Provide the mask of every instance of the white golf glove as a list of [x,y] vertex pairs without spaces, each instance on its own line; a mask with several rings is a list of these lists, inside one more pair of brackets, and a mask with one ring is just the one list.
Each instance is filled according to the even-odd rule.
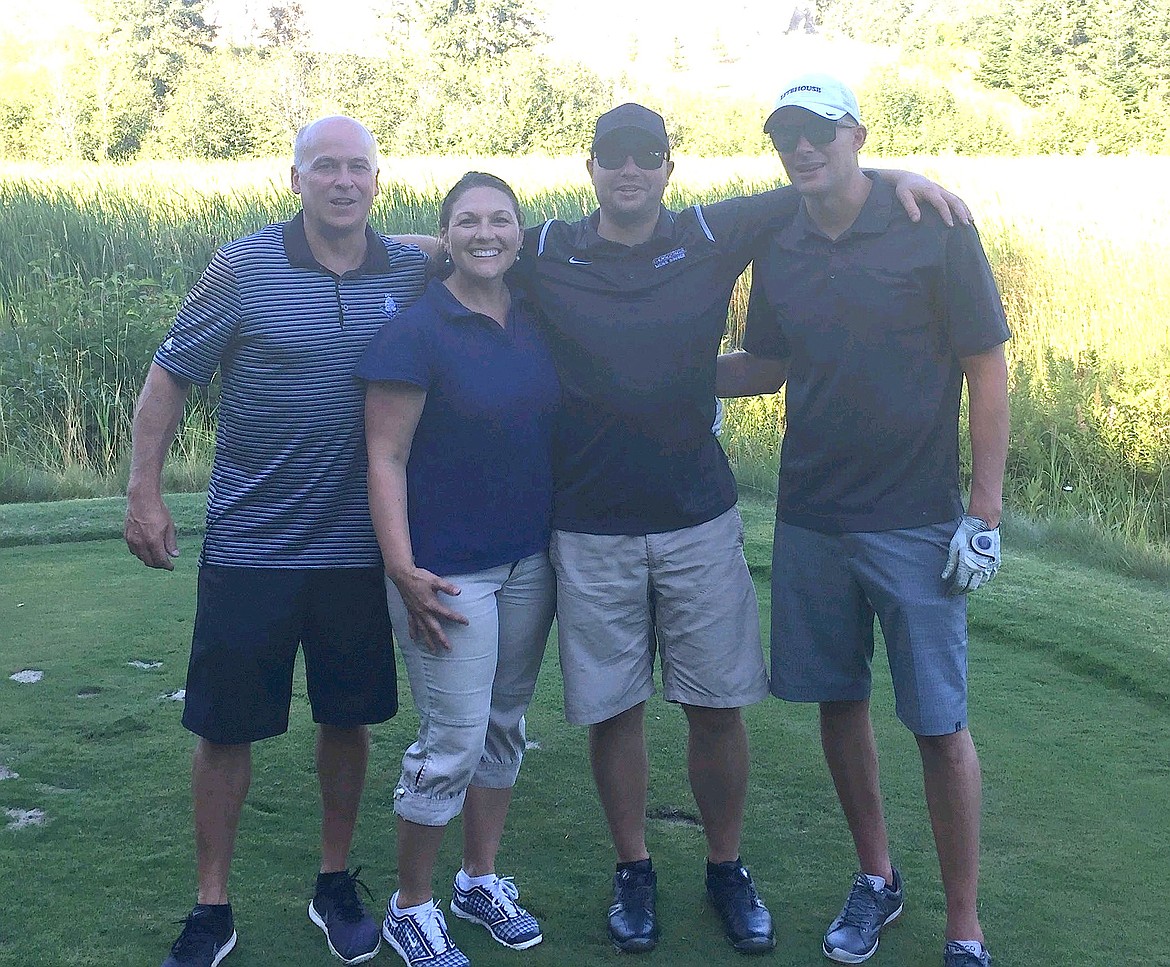
[[947,563],[941,577],[948,585],[948,594],[965,594],[976,590],[993,579],[1001,564],[999,527],[990,528],[985,521],[977,517],[963,515],[956,531],[950,542]]

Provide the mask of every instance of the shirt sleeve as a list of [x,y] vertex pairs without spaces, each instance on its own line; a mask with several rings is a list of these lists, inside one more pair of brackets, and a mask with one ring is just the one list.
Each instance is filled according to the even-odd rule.
[[732,198],[708,205],[699,206],[701,216],[718,243],[726,240],[729,249],[753,248],[765,234],[788,224],[797,212],[800,202],[799,193],[789,185],[757,194]]
[[228,257],[221,248],[182,302],[170,331],[153,358],[156,363],[176,376],[202,386],[209,384],[240,324],[242,313],[242,303],[236,271]]
[[357,364],[354,375],[360,380],[374,382],[404,382],[429,391],[433,380],[433,350],[429,323],[431,314],[417,311],[415,306],[386,322],[369,344]]
[[975,227],[959,225],[945,232],[945,301],[948,327],[953,351],[960,357],[983,353],[1008,340],[1011,336],[1000,295],[984,250]]
[[783,333],[779,311],[767,294],[766,268],[753,269],[742,348],[753,355],[774,359],[786,359],[790,354],[790,347]]

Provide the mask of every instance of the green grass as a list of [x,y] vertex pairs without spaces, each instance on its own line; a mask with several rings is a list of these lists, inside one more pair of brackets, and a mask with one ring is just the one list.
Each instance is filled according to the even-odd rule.
[[[182,686],[193,614],[199,497],[171,498],[181,525],[183,554],[174,573],[148,572],[117,541],[122,509],[117,499],[3,509],[0,575],[0,762],[21,775],[0,783],[0,808],[42,808],[49,825],[0,833],[7,910],[0,922],[0,966],[158,965],[193,897],[188,771],[191,740],[179,725],[180,706],[162,696]],[[982,915],[999,967],[1073,963],[1097,966],[1170,963],[1149,941],[1166,922],[1161,890],[1170,857],[1170,652],[1170,590],[1156,572],[1141,578],[1090,562],[1075,548],[1018,525],[998,580],[971,600],[972,727],[985,767]],[[612,855],[589,775],[583,732],[562,720],[559,671],[550,650],[530,719],[530,737],[539,743],[526,760],[501,857],[546,927],[546,943],[521,954],[503,950],[460,921],[451,929],[477,965],[631,964],[608,947],[603,925]],[[743,853],[777,919],[779,949],[766,963],[787,967],[820,964],[819,935],[839,905],[855,862],[820,755],[814,709],[768,700],[747,712],[754,760]],[[235,967],[305,967],[332,962],[304,913],[318,852],[311,727],[301,687],[289,736],[257,745],[253,789],[245,808],[232,883],[242,942],[229,961]],[[879,670],[875,709],[890,827],[910,895],[902,923],[888,934],[874,963],[910,967],[939,964],[941,895],[913,741],[895,721],[885,672]],[[724,943],[701,892],[702,834],[692,825],[651,819],[648,832],[660,878],[663,943],[644,963],[681,966],[744,963]],[[394,877],[392,792],[399,757],[416,724],[404,683],[399,717],[375,730],[370,776],[354,856],[380,905]],[[684,777],[685,729],[678,709],[654,701],[649,708],[652,814],[696,814]],[[770,509],[763,500],[744,499],[749,559],[760,582],[762,620],[767,621]],[[439,896],[458,859],[456,822],[442,851]],[[7,676],[26,667],[45,671],[39,685],[16,685]],[[157,670],[131,668],[131,660],[162,662]],[[65,542],[73,525],[85,542]],[[386,950],[375,963],[397,962]]]

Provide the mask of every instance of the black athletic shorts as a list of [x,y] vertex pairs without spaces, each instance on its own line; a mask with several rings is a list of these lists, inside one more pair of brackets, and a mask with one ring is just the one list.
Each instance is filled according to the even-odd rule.
[[187,729],[216,744],[235,744],[267,738],[287,732],[297,649],[303,647],[308,694],[315,722],[344,728],[386,721],[397,712],[397,682],[382,568],[276,569],[204,565],[199,568],[197,609],[182,722]]

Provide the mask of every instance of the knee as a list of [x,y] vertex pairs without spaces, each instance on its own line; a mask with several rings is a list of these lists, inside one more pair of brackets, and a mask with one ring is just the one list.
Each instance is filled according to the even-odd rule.
[[819,703],[819,716],[823,723],[834,723],[851,722],[857,719],[868,719],[870,707],[869,700],[843,700],[841,701],[825,701]]
[[977,756],[968,730],[964,729],[957,732],[940,735],[927,736],[921,735],[915,736],[922,758],[927,767],[955,769],[975,764],[977,767]]
[[214,742],[199,736],[195,749],[194,756],[197,761],[223,763],[237,761],[250,760],[251,750],[251,743],[220,743]]
[[688,721],[689,728],[692,735],[717,738],[723,736],[740,734],[745,729],[740,708],[710,708],[683,705]]
[[352,726],[336,726],[320,723],[318,727],[318,735],[323,740],[342,744],[357,745],[364,745],[368,743],[369,737],[369,729],[366,725]]
[[598,723],[590,724],[589,729],[591,739],[595,741],[615,740],[623,736],[641,736],[643,729],[645,703],[641,702],[630,708]]

